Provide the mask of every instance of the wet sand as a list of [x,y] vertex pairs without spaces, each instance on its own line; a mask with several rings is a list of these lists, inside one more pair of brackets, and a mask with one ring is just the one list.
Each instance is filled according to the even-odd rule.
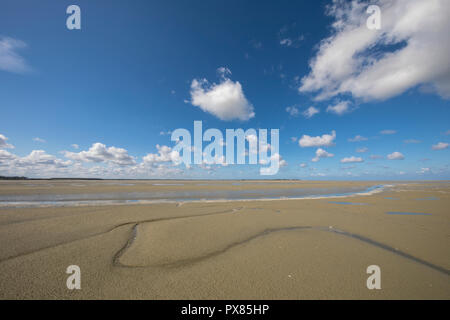
[[[394,187],[375,194],[324,199],[171,203],[45,208],[1,208],[0,215],[0,299],[7,299],[450,299],[449,271],[450,267],[450,183],[419,182],[415,183],[397,183]],[[278,187],[283,188],[344,186],[348,187],[369,186],[390,182],[235,182],[219,181],[161,182],[175,185],[160,186],[158,181],[1,181],[0,195],[6,194],[116,192],[142,191],[168,189],[211,188],[237,189]],[[67,290],[65,269],[70,265],[78,265],[81,269],[81,290]],[[381,290],[368,290],[366,269],[370,264],[381,267]]]

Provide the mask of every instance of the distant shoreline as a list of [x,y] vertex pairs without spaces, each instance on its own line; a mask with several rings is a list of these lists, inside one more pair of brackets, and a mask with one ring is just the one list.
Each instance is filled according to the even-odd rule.
[[16,176],[10,176],[12,177],[4,176],[0,176],[0,180],[106,180],[104,181],[113,180],[122,180],[127,181],[125,180],[144,181],[207,181],[211,180],[218,181],[262,181],[266,180],[281,181],[305,181],[302,179],[279,179],[281,178],[275,179],[198,179],[190,178],[192,179],[174,178],[147,178],[149,179],[143,178],[142,179],[136,178],[85,178],[81,177],[75,178],[70,177],[54,178],[32,178]]

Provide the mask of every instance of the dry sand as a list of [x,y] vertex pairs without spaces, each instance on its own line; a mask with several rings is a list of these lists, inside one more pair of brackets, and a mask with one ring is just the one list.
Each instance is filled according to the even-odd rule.
[[[0,299],[285,299],[450,299],[449,271],[450,267],[450,183],[403,183],[373,195],[328,199],[214,202],[201,203],[99,206],[44,208],[0,208]],[[67,193],[142,191],[167,189],[212,188],[196,182],[183,182],[183,186],[156,186],[146,181],[133,182],[67,181],[8,181],[0,183],[0,194]],[[298,187],[369,186],[381,182],[246,182],[236,186],[224,181],[216,181],[214,188],[237,189],[241,188]],[[70,265],[78,265],[81,269],[81,290],[67,290],[65,269]],[[381,290],[368,290],[366,269],[370,264],[381,267]],[[388,215],[388,211],[426,213],[431,215]],[[333,203],[329,201],[360,203],[367,205],[352,205]]]

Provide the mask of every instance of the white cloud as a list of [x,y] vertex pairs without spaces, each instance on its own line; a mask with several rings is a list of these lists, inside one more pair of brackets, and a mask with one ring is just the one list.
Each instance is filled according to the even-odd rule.
[[300,167],[303,168],[305,168],[309,165],[306,163],[300,163]]
[[333,142],[336,137],[336,132],[333,130],[331,134],[325,134],[321,136],[312,137],[308,135],[303,135],[299,140],[299,145],[302,147],[312,147],[333,146],[335,142]]
[[217,69],[217,73],[220,74],[218,75],[224,78],[227,76],[232,74],[231,70],[225,67],[220,67]]
[[301,42],[305,39],[304,35],[294,36],[296,35],[291,34],[291,36],[287,36],[286,33],[288,33],[288,29],[290,28],[285,28],[281,29],[278,35],[280,40],[279,39],[279,43],[281,46],[297,48],[301,45]]
[[357,135],[353,138],[349,138],[348,141],[351,142],[357,142],[366,141],[369,139],[360,135]]
[[402,153],[395,151],[397,152],[390,153],[392,154],[387,155],[387,159],[392,160],[403,160],[405,158],[403,154]]
[[246,99],[241,85],[238,81],[234,82],[228,78],[226,76],[228,72],[223,70],[229,70],[225,68],[219,68],[218,72],[222,75],[219,85],[215,83],[211,84],[205,79],[201,80],[194,79],[191,84],[191,88],[190,92],[191,96],[191,104],[199,107],[204,111],[210,113],[220,119],[227,121],[235,119],[246,121],[254,117],[255,116],[254,109],[250,102]]
[[380,131],[380,134],[385,135],[389,135],[396,134],[397,132],[396,130],[392,130],[388,129],[389,130],[384,130]]
[[286,108],[286,112],[287,112],[292,116],[298,116],[299,112],[298,108],[297,108],[294,106],[290,106]]
[[449,145],[448,143],[440,142],[432,146],[432,150],[440,150],[447,149]]
[[159,143],[156,147],[158,152],[157,154],[151,153],[150,153],[143,157],[143,159],[144,163],[149,164],[153,164],[163,162],[171,162],[175,164],[178,164],[182,162],[179,152],[175,151],[173,151],[171,147],[165,146],[160,146]]
[[316,177],[314,176],[320,177],[324,177],[327,175],[324,173],[311,173],[310,176]]
[[34,137],[32,140],[36,142],[43,143],[44,143],[47,141],[43,139],[38,137]]
[[357,147],[356,152],[360,153],[364,153],[368,151],[369,149],[366,147],[361,147],[363,148],[358,148]]
[[0,163],[4,162],[3,161],[16,159],[18,157],[13,154],[12,154],[5,150],[0,150]]
[[308,119],[312,117],[316,114],[320,112],[320,110],[312,106],[311,106],[302,113],[304,117]]
[[360,163],[365,161],[360,157],[350,156],[352,157],[347,157],[340,160],[341,163]]
[[79,145],[77,144],[72,144],[71,147],[75,149],[79,149]]
[[280,45],[289,47],[290,46],[291,46],[293,42],[292,41],[290,38],[285,38],[280,40]]
[[429,173],[431,172],[430,168],[421,168],[420,171],[419,171],[416,173],[423,174]]
[[384,157],[380,155],[372,155],[371,154],[370,159],[374,160],[381,159]]
[[[334,0],[332,5],[328,6],[327,13],[334,18],[332,35],[321,41],[317,54],[310,62],[311,72],[303,78],[299,91],[304,92],[317,92],[316,99],[326,99],[345,93],[351,93],[353,97],[368,100],[383,100],[400,94],[419,85],[430,85],[441,97],[450,98],[450,65],[447,60],[450,55],[450,43],[447,38],[450,27],[449,11],[450,5],[449,0],[380,0],[375,3],[381,7],[381,30],[369,30],[366,25],[368,2],[356,0],[350,1]],[[377,50],[384,47],[396,47],[395,51]]]
[[65,157],[76,161],[87,162],[109,162],[120,165],[130,165],[135,164],[134,158],[128,154],[127,150],[121,148],[117,148],[113,146],[107,148],[104,144],[100,143],[94,143],[88,151],[82,151],[77,153],[66,151],[64,153]]
[[0,40],[0,70],[16,73],[23,73],[29,71],[30,69],[26,62],[16,51],[19,49],[26,47],[26,44],[22,41],[7,37],[2,37]]
[[321,148],[320,148],[316,150],[316,156],[310,161],[314,162],[318,162],[320,159],[321,158],[327,158],[334,157],[334,154],[329,153],[323,149]]
[[20,167],[24,167],[47,166],[52,166],[60,168],[69,166],[73,162],[69,160],[65,161],[59,159],[52,155],[47,154],[44,150],[33,150],[30,154],[24,157],[16,159],[14,165]]
[[328,112],[333,113],[338,115],[342,115],[351,111],[349,106],[350,102],[348,101],[342,101],[334,105],[329,105],[326,110]]
[[1,134],[0,135],[0,149],[13,148],[14,148],[14,146],[8,143],[7,142],[8,138],[5,136]]
[[262,165],[266,165],[278,159],[279,166],[280,168],[283,167],[287,166],[288,164],[282,157],[280,154],[276,153],[274,153],[268,158],[270,159],[264,159],[266,160],[261,159],[259,160],[259,164]]

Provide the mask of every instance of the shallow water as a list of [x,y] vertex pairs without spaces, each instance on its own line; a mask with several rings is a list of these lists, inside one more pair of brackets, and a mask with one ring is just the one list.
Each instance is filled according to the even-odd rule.
[[356,187],[308,188],[279,188],[257,189],[233,190],[163,190],[148,192],[120,192],[98,193],[64,194],[38,194],[16,195],[0,195],[0,207],[25,207],[48,206],[67,206],[90,205],[115,204],[120,204],[173,201],[180,202],[187,201],[210,200],[244,200],[314,198],[345,196],[376,191],[381,190],[384,186],[378,185],[369,187]]
[[396,215],[432,215],[429,213],[423,213],[407,212],[388,212],[385,214]]
[[328,203],[338,204],[347,205],[368,205],[365,203],[359,203],[349,202],[333,201],[328,201]]
[[439,200],[439,198],[437,197],[427,197],[423,198],[418,198],[414,200],[424,201]]

